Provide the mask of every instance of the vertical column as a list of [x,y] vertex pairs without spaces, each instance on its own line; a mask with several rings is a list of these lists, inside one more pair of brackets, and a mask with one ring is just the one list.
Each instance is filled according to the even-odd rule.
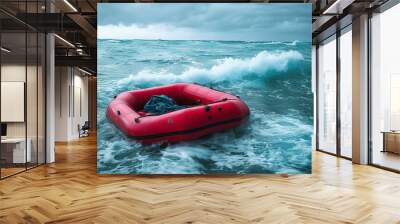
[[341,33],[340,28],[337,24],[336,39],[336,154],[337,156],[341,156],[341,107],[340,109],[341,103],[341,99],[340,95],[341,91],[340,87],[341,79],[341,69],[340,54],[341,56],[340,47],[340,39]]
[[364,14],[353,19],[352,30],[353,28],[352,41],[352,75],[353,73],[352,82],[352,96],[353,94],[352,103],[352,157],[353,162],[359,164],[368,164],[368,88],[368,65],[369,61],[368,56],[368,33],[369,29],[368,24],[368,14]]
[[97,91],[97,81],[95,76],[89,76],[88,85],[88,99],[89,109],[88,107],[89,114],[89,118],[88,118],[90,125],[90,130],[94,132],[97,131],[97,107],[96,103]]
[[[46,36],[46,163],[51,163],[55,161],[55,147],[54,143],[55,127],[55,42],[53,33],[47,33]],[[46,1],[46,12],[54,12],[54,7],[50,1]]]

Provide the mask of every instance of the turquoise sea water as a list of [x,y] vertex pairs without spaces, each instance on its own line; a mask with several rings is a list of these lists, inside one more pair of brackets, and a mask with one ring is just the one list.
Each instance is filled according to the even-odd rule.
[[[311,90],[311,43],[297,42],[252,42],[230,41],[177,41],[155,40],[98,40],[98,141],[97,168],[99,173],[108,174],[187,174],[222,173],[311,173],[311,147],[313,100]],[[105,116],[105,109],[114,96],[123,91],[138,89],[169,84],[179,82],[195,82],[240,96],[249,106],[251,113],[248,123],[237,129],[215,134],[196,140],[170,145],[164,148],[157,144],[144,146],[127,137],[114,126]]]

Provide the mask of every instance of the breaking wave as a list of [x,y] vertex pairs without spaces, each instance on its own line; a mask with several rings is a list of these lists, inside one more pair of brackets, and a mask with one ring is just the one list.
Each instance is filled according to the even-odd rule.
[[274,52],[262,51],[253,57],[249,58],[234,58],[230,57],[217,60],[215,65],[210,68],[188,67],[182,74],[167,73],[164,71],[159,71],[155,72],[150,70],[143,70],[136,74],[130,75],[126,78],[122,79],[117,83],[120,85],[125,85],[128,83],[132,85],[140,83],[161,83],[159,84],[182,82],[195,82],[203,84],[227,81],[231,82],[251,78],[253,81],[256,77],[263,78],[263,76],[271,76],[275,74],[281,74],[287,71],[290,66],[294,66],[298,62],[304,59],[303,55],[297,51],[289,50],[290,51]]

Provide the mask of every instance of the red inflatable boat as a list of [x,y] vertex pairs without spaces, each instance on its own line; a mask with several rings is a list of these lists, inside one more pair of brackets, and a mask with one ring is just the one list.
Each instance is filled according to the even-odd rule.
[[[213,133],[236,127],[245,121],[249,114],[249,108],[241,99],[235,96],[196,84],[179,83],[177,84],[124,92],[115,97],[109,104],[106,112],[109,119],[127,135],[145,144],[158,142],[169,143],[198,138]],[[186,106],[186,108],[159,115],[155,115],[147,114],[143,112],[144,105],[148,102],[151,97],[157,95],[165,95],[175,100],[177,104]]]

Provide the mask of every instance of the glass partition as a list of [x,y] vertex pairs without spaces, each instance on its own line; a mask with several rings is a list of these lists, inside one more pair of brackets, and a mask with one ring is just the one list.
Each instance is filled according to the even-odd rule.
[[318,149],[324,151],[331,153],[336,153],[336,83],[336,36],[333,36],[319,45],[318,50],[318,113]]
[[27,66],[27,85],[26,89],[27,93],[26,103],[27,119],[27,150],[31,151],[30,155],[31,157],[30,161],[27,164],[28,168],[32,167],[37,165],[38,153],[37,154],[38,146],[37,136],[38,128],[38,106],[38,90],[37,86],[38,82],[38,54],[37,56],[38,50],[37,46],[38,44],[38,36],[36,32],[28,32],[27,35]]
[[26,62],[27,58],[26,45],[26,32],[3,33],[1,35],[2,54],[1,59],[1,109],[1,124],[2,128],[1,147],[2,168],[1,172],[2,178],[26,170],[26,162],[30,162],[31,156],[31,152],[26,140],[26,104],[26,77],[27,71]]
[[[0,66],[0,90],[1,95],[0,100],[1,141],[0,148],[0,177],[1,179],[37,166],[37,165],[45,163],[45,63],[46,55],[45,48],[46,40],[44,34],[32,27],[10,16],[0,12],[0,45],[1,49]],[[0,7],[4,6],[15,9],[19,13],[29,12],[30,13],[39,13],[43,11],[44,1],[20,1],[16,5],[15,2],[0,2]]]
[[400,64],[398,59],[398,55],[400,51],[400,34],[398,31],[398,21],[400,21],[400,4],[399,4],[382,13],[374,15],[371,19],[372,48],[371,51],[372,62],[371,83],[371,109],[370,113],[371,125],[371,135],[372,145],[370,157],[372,164],[395,170],[400,171]]
[[340,42],[340,106],[340,155],[349,158],[353,157],[352,156],[352,33],[351,26],[341,31]]
[[45,145],[45,105],[46,93],[45,89],[46,87],[45,80],[46,82],[45,73],[46,58],[45,45],[46,43],[45,34],[41,33],[38,33],[38,63],[37,68],[38,72],[37,77],[37,130],[37,161],[39,165],[45,163],[46,156]]

